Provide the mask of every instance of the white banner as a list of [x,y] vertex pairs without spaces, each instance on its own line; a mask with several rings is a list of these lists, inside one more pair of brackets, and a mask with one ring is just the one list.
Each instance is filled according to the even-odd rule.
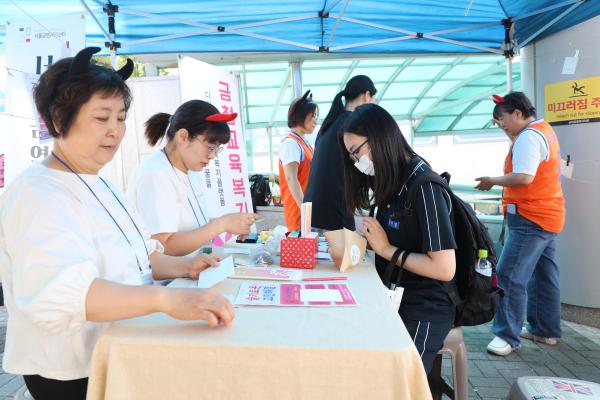
[[[0,174],[4,179],[4,183],[8,184],[33,161],[41,160],[47,156],[51,149],[51,139],[37,117],[32,95],[32,89],[41,74],[54,62],[62,58],[73,56],[85,46],[85,18],[82,13],[50,18],[6,21],[6,62],[7,68],[5,112],[0,119],[3,125],[0,135],[0,156],[3,160],[4,169]],[[0,183],[0,191],[5,186]]]
[[[179,66],[180,88],[182,102],[195,99],[203,100],[211,103],[222,113],[228,114],[237,112],[240,116],[230,123],[231,139],[220,154],[201,173],[193,173],[189,176],[197,177],[203,192],[204,202],[210,218],[218,217],[227,213],[244,212],[252,212],[252,202],[250,193],[246,155],[246,145],[243,135],[238,84],[233,73],[189,57],[179,57]],[[213,245],[218,247],[231,238],[229,234],[213,239]]]

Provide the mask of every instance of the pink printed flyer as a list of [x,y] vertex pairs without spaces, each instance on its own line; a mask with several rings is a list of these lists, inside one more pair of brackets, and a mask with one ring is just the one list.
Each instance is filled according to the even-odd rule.
[[237,296],[234,302],[235,305],[281,306],[337,307],[358,306],[358,304],[350,289],[346,283],[325,284],[275,283],[264,283],[242,283]]

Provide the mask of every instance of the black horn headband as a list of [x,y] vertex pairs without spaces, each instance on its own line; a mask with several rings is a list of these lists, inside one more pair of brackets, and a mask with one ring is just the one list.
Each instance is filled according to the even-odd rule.
[[[69,76],[75,76],[83,73],[87,71],[90,65],[90,61],[93,54],[97,53],[102,49],[99,47],[87,47],[82,50],[78,52],[71,62],[69,70]],[[127,80],[133,72],[134,68],[134,64],[131,59],[127,59],[126,64],[120,69],[115,71],[123,80]]]
[[312,95],[310,89],[304,93],[304,94],[301,99],[301,101],[304,101],[308,99],[309,101],[312,100]]

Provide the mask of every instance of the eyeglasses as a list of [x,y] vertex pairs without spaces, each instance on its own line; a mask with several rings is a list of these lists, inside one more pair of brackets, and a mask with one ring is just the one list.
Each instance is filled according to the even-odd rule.
[[206,146],[209,152],[209,157],[211,156],[218,157],[218,156],[222,151],[224,146],[223,145],[219,145],[219,146],[212,147],[210,146]]
[[349,158],[354,162],[359,162],[359,157],[358,159],[357,155],[362,147],[368,142],[368,139],[367,139],[354,150],[355,151],[349,152]]

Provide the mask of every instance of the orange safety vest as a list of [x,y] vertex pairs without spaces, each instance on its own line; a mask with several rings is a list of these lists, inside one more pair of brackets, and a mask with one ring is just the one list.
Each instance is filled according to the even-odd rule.
[[[286,222],[286,226],[289,231],[300,230],[301,215],[300,210],[289,189],[287,181],[285,177],[284,168],[280,159],[279,164],[279,181],[281,193],[281,197],[284,209],[284,215]],[[308,181],[310,170],[310,166],[313,156],[313,148],[303,140],[304,139],[294,132],[288,132],[285,138],[291,138],[296,141],[301,148],[304,155],[303,159],[300,161],[298,169],[298,179],[303,193],[305,192]]]
[[[535,223],[548,232],[559,233],[563,228],[565,221],[565,215],[564,198],[560,182],[560,150],[557,137],[551,126],[542,118],[531,123],[526,129],[530,129],[543,136],[548,146],[548,159],[542,161],[539,165],[533,180],[530,184],[512,187],[505,187],[503,194],[503,208],[505,215],[508,204],[515,204],[518,214]],[[513,144],[510,149],[505,161],[504,173],[509,174],[513,171],[512,158],[512,152]]]

